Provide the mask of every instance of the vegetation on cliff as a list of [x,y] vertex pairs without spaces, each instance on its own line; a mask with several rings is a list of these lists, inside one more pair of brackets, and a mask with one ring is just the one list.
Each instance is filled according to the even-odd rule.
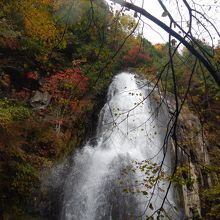
[[[122,11],[115,11],[108,7],[104,1],[94,0],[95,1],[81,0],[74,3],[70,0],[21,0],[0,0],[0,6],[2,10],[0,14],[0,153],[0,216],[4,219],[19,219],[31,218],[27,213],[35,212],[29,207],[34,206],[34,199],[37,192],[40,188],[40,176],[43,169],[50,168],[54,163],[70,153],[81,144],[92,128],[92,119],[99,109],[107,87],[113,75],[119,71],[129,68],[134,68],[149,80],[158,84],[165,94],[172,93],[178,87],[178,96],[199,118],[202,125],[204,142],[207,142],[211,161],[211,167],[204,163],[204,173],[211,176],[215,186],[212,190],[207,188],[203,196],[204,207],[208,211],[203,215],[210,219],[219,219],[219,172],[220,160],[219,156],[220,130],[219,104],[220,94],[219,88],[206,69],[191,54],[185,47],[182,52],[175,50],[175,42],[164,44],[153,45],[134,31],[139,27],[139,22]],[[176,67],[175,72],[176,81],[173,85],[173,71],[168,67],[164,73],[162,70],[170,58],[169,52],[176,52],[172,59]],[[196,45],[208,51],[213,51],[212,47],[206,42],[198,41]],[[215,46],[215,55],[210,62],[219,64],[220,48]],[[192,74],[192,66],[194,66],[194,70]]]

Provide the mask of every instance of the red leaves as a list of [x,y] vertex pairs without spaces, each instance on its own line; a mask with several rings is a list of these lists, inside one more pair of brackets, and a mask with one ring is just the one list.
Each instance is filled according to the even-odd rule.
[[24,100],[26,101],[30,98],[31,94],[31,91],[28,89],[24,88],[19,91],[13,90],[11,96],[16,99],[24,101]]
[[26,75],[27,78],[30,79],[34,80],[38,80],[38,73],[35,71],[31,72],[28,72]]
[[64,125],[64,120],[63,119],[59,119],[55,121],[56,124],[60,126]]
[[140,64],[147,64],[152,61],[152,59],[149,54],[145,52],[143,48],[139,46],[135,46],[133,47],[128,51],[127,55],[124,56],[124,61],[127,65],[128,66],[134,67]]
[[10,50],[15,50],[19,49],[19,46],[16,38],[14,37],[0,37],[0,44],[3,48],[12,49]]
[[56,102],[63,105],[68,104],[74,99],[77,99],[82,96],[87,92],[88,86],[88,78],[82,75],[81,70],[78,68],[70,68],[54,73],[53,75],[47,78],[47,82],[44,84],[43,88],[44,90],[49,92],[52,96],[55,101]]

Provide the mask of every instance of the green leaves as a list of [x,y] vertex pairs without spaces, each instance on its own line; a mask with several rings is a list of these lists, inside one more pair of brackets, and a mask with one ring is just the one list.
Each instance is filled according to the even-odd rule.
[[169,177],[168,176],[168,180],[170,180],[173,184],[178,185],[187,185],[187,187],[189,187],[193,185],[194,181],[194,180],[191,175],[190,171],[190,167],[186,165],[182,165],[184,166],[178,166],[176,171],[175,174]]
[[29,109],[21,105],[19,105],[11,104],[9,101],[5,100],[1,100],[0,103],[0,125],[5,125],[13,121],[21,121],[26,119],[30,117],[30,113]]
[[122,190],[124,191],[122,192],[128,193],[131,191],[127,188],[126,188]]
[[146,191],[142,191],[142,194],[146,196],[148,195],[148,192]]
[[[135,173],[140,176],[141,176],[141,179],[135,180],[131,188],[130,186],[125,188],[123,188],[123,192],[128,193],[133,193],[131,194],[137,193],[147,197],[151,195],[150,191],[154,186],[154,185],[158,183],[158,185],[160,181],[166,181],[167,178],[164,171],[163,171],[157,163],[154,163],[149,160],[145,160],[140,162],[136,161],[132,161],[132,164],[121,170],[121,176],[118,182],[123,187],[126,183],[126,178],[131,176],[134,172]],[[159,187],[159,189],[162,193],[164,191],[163,189]]]

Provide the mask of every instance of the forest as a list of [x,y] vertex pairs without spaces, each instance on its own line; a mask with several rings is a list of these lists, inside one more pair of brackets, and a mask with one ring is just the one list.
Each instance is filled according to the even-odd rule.
[[[165,179],[161,165],[142,160],[136,168],[145,173],[148,167],[152,175],[146,187],[150,190],[157,185],[159,178],[169,183],[161,205],[150,215],[128,217],[126,213],[120,217],[109,217],[91,218],[91,220],[106,219],[120,220],[141,219],[193,219],[215,220],[220,219],[220,101],[220,34],[210,18],[201,12],[207,8],[219,10],[220,1],[211,1],[199,6],[200,1],[183,0],[179,1],[158,1],[163,11],[161,18],[169,18],[170,24],[165,24],[131,1],[79,0],[0,0],[0,167],[0,220],[85,219],[89,218],[60,217],[60,205],[62,199],[59,195],[62,185],[54,189],[42,187],[43,180],[60,164],[84,146],[87,141],[96,135],[95,129],[99,124],[99,113],[108,99],[108,88],[117,74],[123,72],[135,73],[141,82],[147,80],[157,92],[153,93],[154,100],[160,108],[169,99],[173,110],[169,112],[172,118],[170,131],[167,136],[174,146],[173,172]],[[179,192],[178,206],[183,207],[187,202],[187,196],[180,191],[186,188],[191,193],[190,188],[198,188],[199,208],[190,207],[191,212],[184,217],[170,217],[164,207],[164,203],[171,185]],[[165,42],[151,43],[143,32],[144,26],[143,16],[153,21],[156,29],[158,24],[169,34]],[[189,12],[190,16],[186,26],[186,32],[181,23],[174,19],[171,13],[175,4],[183,4]],[[196,26],[200,26],[212,40],[214,40],[208,28],[211,26],[217,34],[218,43],[205,39],[195,32]],[[139,193],[148,198],[147,190],[133,191],[127,187],[122,189],[125,195]],[[121,175],[127,176],[133,168],[127,167]],[[155,205],[149,202],[148,209],[153,210]],[[129,96],[138,95],[130,91]],[[203,24],[202,18],[208,25]],[[196,11],[198,7],[201,11]]]

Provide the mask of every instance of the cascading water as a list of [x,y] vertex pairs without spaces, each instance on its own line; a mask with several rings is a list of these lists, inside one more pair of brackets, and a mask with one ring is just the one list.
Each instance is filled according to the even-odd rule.
[[[165,182],[155,185],[155,190],[151,189],[148,196],[138,193],[124,192],[126,188],[135,188],[144,178],[144,174],[137,170],[123,175],[122,170],[136,161],[137,163],[150,158],[152,162],[160,164],[164,157],[163,145],[167,127],[168,116],[166,112],[162,107],[157,111],[154,99],[150,96],[146,99],[153,87],[145,81],[138,80],[135,74],[124,73],[115,76],[109,88],[107,101],[100,113],[98,127],[97,126],[96,144],[87,144],[78,152],[74,156],[74,162],[70,172],[65,182],[63,204],[60,219],[71,220],[115,220],[144,219],[160,207],[166,192],[158,188],[167,188],[167,183]],[[174,215],[174,212],[169,210],[173,203],[173,195],[172,190],[170,190],[164,207],[169,214]],[[163,168],[166,172],[171,172],[171,164],[168,152],[165,157]],[[123,179],[123,183],[119,182]]]

